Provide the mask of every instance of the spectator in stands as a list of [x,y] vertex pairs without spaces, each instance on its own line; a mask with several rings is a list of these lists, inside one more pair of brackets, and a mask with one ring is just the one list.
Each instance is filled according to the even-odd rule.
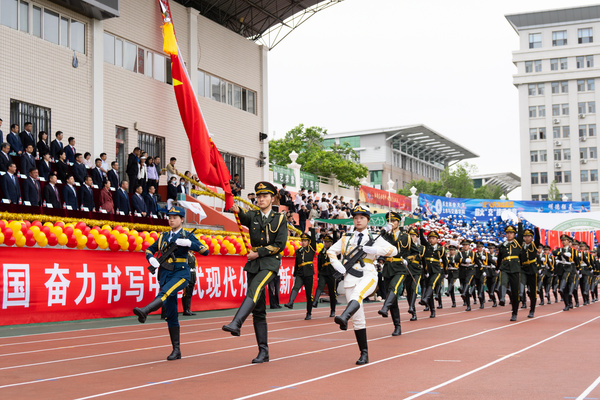
[[77,192],[75,186],[74,187],[75,179],[73,175],[67,175],[65,180],[66,184],[63,189],[63,200],[68,209],[69,205],[72,210],[79,210]]
[[99,188],[103,188],[103,182],[104,178],[103,173],[101,169],[102,162],[101,158],[96,158],[95,161],[95,165],[93,169],[91,171],[91,175],[93,184]]
[[139,147],[135,147],[132,153],[129,154],[128,159],[126,170],[126,174],[129,176],[130,188],[129,186],[130,193],[134,193],[135,188],[139,171],[140,156],[141,150]]
[[[190,190],[192,185],[190,181],[188,180],[183,180],[185,181],[184,184],[185,192],[188,196],[190,194]],[[191,179],[192,177],[192,175],[190,171],[185,171],[184,176]]]
[[239,174],[235,174],[232,181],[230,183],[231,188],[233,196],[237,197],[241,196],[242,188],[240,181],[240,177]]
[[185,194],[186,192],[186,181],[184,178],[180,178],[179,183],[179,184],[177,187],[177,192],[178,194],[181,193]]
[[39,174],[40,178],[42,178],[46,181],[48,181],[49,176],[52,171],[51,170],[51,158],[50,153],[44,153],[39,163]]
[[309,212],[304,204],[302,204],[298,213],[299,224],[301,232],[305,232],[306,228],[306,220],[308,219],[310,212]]
[[58,159],[56,163],[56,168],[57,178],[62,182],[60,183],[65,183],[67,178],[67,176],[69,173],[69,166],[67,163],[66,153],[65,150],[60,150],[58,154]]
[[86,176],[88,175],[87,170],[84,164],[83,163],[83,157],[81,153],[76,153],[75,156],[75,162],[72,167],[73,174],[75,178],[75,181],[81,183],[79,184],[83,184]]
[[68,145],[64,148],[66,156],[68,162],[72,164],[75,163],[75,158],[76,150],[74,146],[75,146],[75,138],[73,137],[69,137],[68,140]]
[[158,204],[155,193],[157,187],[153,185],[149,185],[148,187],[148,191],[144,196],[144,200],[146,205],[147,215],[148,216],[158,216]]
[[150,186],[152,186],[156,188],[158,188],[158,181],[159,177],[153,157],[149,157],[146,161],[147,184],[146,185],[146,194],[149,190]]
[[131,197],[131,201],[132,209],[133,213],[138,213],[145,217],[147,213],[146,205],[143,196],[143,186],[138,184],[135,190],[135,194]]
[[119,180],[119,164],[117,161],[113,161],[112,163],[111,161],[111,168],[107,173],[107,177],[111,183],[111,187],[116,190],[118,189],[120,185]]
[[58,161],[60,152],[64,150],[63,147],[62,140],[63,136],[63,132],[58,130],[55,134],[55,139],[51,142],[50,149],[52,157],[55,161]]
[[167,187],[167,209],[170,209],[171,207],[172,202],[177,200],[178,187],[177,182],[177,178],[176,176],[172,176]]
[[158,176],[156,188],[157,190],[160,182],[160,178],[162,175],[163,174],[161,166],[161,159],[159,156],[155,156],[154,159],[154,165]]
[[100,154],[101,163],[100,168],[101,169],[103,178],[107,176],[107,174],[110,169],[109,165],[107,161],[107,154],[103,152],[103,153]]
[[83,156],[83,161],[81,162],[85,165],[86,169],[90,169],[94,167],[95,166],[94,163],[91,158],[91,153],[89,152],[85,152]]
[[36,167],[35,159],[33,153],[33,145],[29,143],[25,148],[25,152],[21,157],[21,168],[20,170],[21,174],[27,174],[30,169]]
[[41,187],[37,177],[39,177],[38,168],[32,167],[29,171],[28,177],[23,183],[23,201],[28,201],[31,206],[41,206]]
[[16,174],[16,164],[11,161],[7,168],[7,173],[3,175],[0,179],[0,185],[2,193],[3,199],[9,199],[12,204],[18,204],[21,194],[19,183]]
[[11,124],[10,128],[11,132],[7,135],[7,142],[10,143],[11,147],[11,152],[16,153],[14,154],[21,155],[23,152],[23,146],[18,132],[19,128],[20,127],[16,124]]
[[171,182],[171,178],[174,176],[178,176],[178,172],[176,168],[175,169],[175,164],[177,160],[175,157],[171,157],[170,159],[170,163],[168,164],[166,168],[167,170],[167,178],[168,182]]
[[119,189],[115,193],[114,200],[114,204],[116,211],[125,213],[123,215],[129,215],[131,210],[129,200],[128,190],[129,186],[129,181],[122,181]]
[[[4,143],[4,139],[2,130],[0,128],[0,139],[0,143]],[[1,128],[3,121],[0,117],[0,127]]]
[[40,160],[42,158],[44,154],[46,154],[50,153],[49,141],[47,132],[45,131],[40,131],[38,135],[39,140],[37,143],[37,149],[39,156]]
[[84,182],[80,190],[80,200],[82,208],[87,208],[88,211],[95,211],[95,205],[93,196],[92,183],[92,177],[85,175]]
[[49,183],[44,186],[43,193],[43,199],[46,203],[46,207],[50,207],[57,209],[61,209],[61,202],[59,192],[57,186],[57,177],[55,173],[50,173],[48,180]]
[[136,184],[136,190],[137,192],[137,185],[141,185],[144,192],[146,190],[147,180],[147,168],[146,163],[147,157],[142,155],[139,162],[138,168],[138,172]]
[[317,204],[313,204],[309,214],[309,218],[311,221],[317,218],[319,218],[320,214],[318,209],[318,205]]
[[[25,122],[24,127],[24,131],[22,131],[19,135],[22,144],[24,149],[26,149],[27,145],[31,144],[32,146],[32,151],[33,157],[36,157],[37,152],[36,149],[36,142],[32,132],[32,123],[30,122]],[[26,170],[21,172],[26,173]]]
[[12,160],[9,154],[10,150],[10,144],[7,142],[3,142],[0,147],[0,171],[6,172],[9,164],[13,161]]
[[114,204],[112,196],[110,192],[111,182],[106,178],[104,178],[102,185],[103,186],[100,192],[99,197],[99,209],[105,210],[106,212],[110,214],[114,213]]

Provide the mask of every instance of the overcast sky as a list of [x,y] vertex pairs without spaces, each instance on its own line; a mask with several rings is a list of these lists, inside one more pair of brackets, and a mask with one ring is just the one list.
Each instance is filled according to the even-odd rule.
[[[517,91],[511,80],[517,69],[512,62],[512,51],[518,50],[518,36],[504,16],[508,14],[599,4],[591,1],[523,0],[486,1],[478,0],[424,0],[416,1],[394,0],[345,0],[312,17],[269,52],[269,136],[279,138],[299,123],[326,128],[330,133],[416,124],[424,124],[477,154],[479,158],[467,160],[477,166],[479,173],[513,172],[520,176],[518,109]],[[512,199],[520,199],[519,189],[511,194]]]

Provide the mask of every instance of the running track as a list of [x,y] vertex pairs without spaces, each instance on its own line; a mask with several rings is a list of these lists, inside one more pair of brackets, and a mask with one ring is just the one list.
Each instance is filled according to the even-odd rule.
[[224,317],[186,319],[182,321],[182,360],[170,362],[165,360],[171,349],[166,324],[152,317],[142,326],[132,316],[130,325],[8,337],[0,337],[0,399],[160,399],[179,398],[242,399],[259,398],[263,399],[350,398],[409,399],[600,399],[600,343],[597,337],[600,330],[600,302],[564,312],[562,302],[537,307],[535,319],[527,319],[528,310],[520,310],[517,322],[509,322],[510,307],[492,308],[488,301],[484,310],[464,311],[464,307],[450,308],[446,297],[443,310],[437,310],[437,318],[433,319],[419,305],[419,321],[409,322],[405,301],[401,301],[403,335],[391,338],[392,322],[376,314],[382,303],[366,303],[370,363],[360,367],[354,364],[359,355],[353,331],[341,332],[330,317],[328,304],[313,310],[313,320],[304,322],[303,304],[297,304],[295,309],[269,313],[270,362],[254,366],[249,362],[257,353],[251,318],[247,319],[240,338],[221,331],[221,326],[231,320],[234,310]]

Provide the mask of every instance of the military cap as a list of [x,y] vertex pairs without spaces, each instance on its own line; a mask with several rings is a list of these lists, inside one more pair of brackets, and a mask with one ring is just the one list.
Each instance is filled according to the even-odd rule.
[[516,233],[517,233],[516,229],[511,225],[508,225],[504,230],[505,233],[511,233],[509,232]]
[[177,215],[183,218],[185,218],[185,209],[182,207],[177,206],[173,206],[168,210],[167,215]]
[[523,236],[534,236],[534,234],[533,230],[528,228],[524,230]]
[[395,212],[388,212],[386,215],[386,220],[389,221],[398,220],[396,221],[401,221],[401,216],[399,213]]
[[470,243],[471,243],[469,239],[463,239],[460,244],[463,245],[470,245]]
[[308,234],[304,232],[305,233],[302,233],[300,238],[302,239],[300,240],[310,240],[311,238]]
[[361,205],[359,204],[352,210],[352,214],[353,216],[360,215],[364,215],[368,217],[370,219],[371,214],[370,209],[366,206]]
[[548,249],[549,251],[551,248],[551,247],[547,245],[544,245],[543,248],[544,250]]
[[419,236],[419,234],[417,230],[413,227],[411,227],[408,232],[409,235],[412,235]]
[[495,243],[494,242],[490,242],[489,244],[488,242],[488,248],[495,248],[497,247]]
[[440,236],[439,235],[436,231],[433,230],[428,233],[428,238],[430,237],[434,237],[439,239]]
[[563,235],[562,234],[560,238],[561,242],[563,240],[569,240],[567,241],[573,242],[573,238],[571,236],[564,234]]
[[262,182],[257,182],[255,185],[255,191],[257,195],[262,194],[269,194],[274,195],[278,192],[275,186],[269,182],[265,181],[260,181]]
[[329,242],[333,242],[334,241],[332,237],[330,235],[326,235],[323,239],[324,243],[325,241]]
[[457,246],[453,244],[450,244],[448,247],[448,249],[453,250],[457,250]]
[[484,246],[484,245],[483,241],[477,241],[474,243],[478,246]]
[[572,240],[572,244],[575,245],[580,245],[580,242],[576,239],[573,238]]

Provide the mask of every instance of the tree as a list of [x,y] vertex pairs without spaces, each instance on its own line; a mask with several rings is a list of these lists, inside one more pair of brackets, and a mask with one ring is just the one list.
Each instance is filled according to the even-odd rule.
[[548,200],[551,201],[561,201],[561,195],[556,185],[556,181],[554,179],[549,186],[548,196]]
[[269,141],[269,157],[271,162],[276,165],[288,165],[291,161],[289,154],[294,151],[299,154],[296,162],[302,166],[302,170],[313,174],[328,177],[335,177],[342,184],[355,187],[360,186],[359,179],[368,175],[368,168],[359,163],[359,156],[349,144],[333,145],[329,149],[325,148],[323,142],[327,133],[325,129],[320,127],[305,127],[302,123],[288,132],[283,139]]
[[473,198],[484,199],[499,199],[504,193],[501,187],[496,185],[492,185],[488,184],[489,185],[484,185],[474,190],[474,194]]

